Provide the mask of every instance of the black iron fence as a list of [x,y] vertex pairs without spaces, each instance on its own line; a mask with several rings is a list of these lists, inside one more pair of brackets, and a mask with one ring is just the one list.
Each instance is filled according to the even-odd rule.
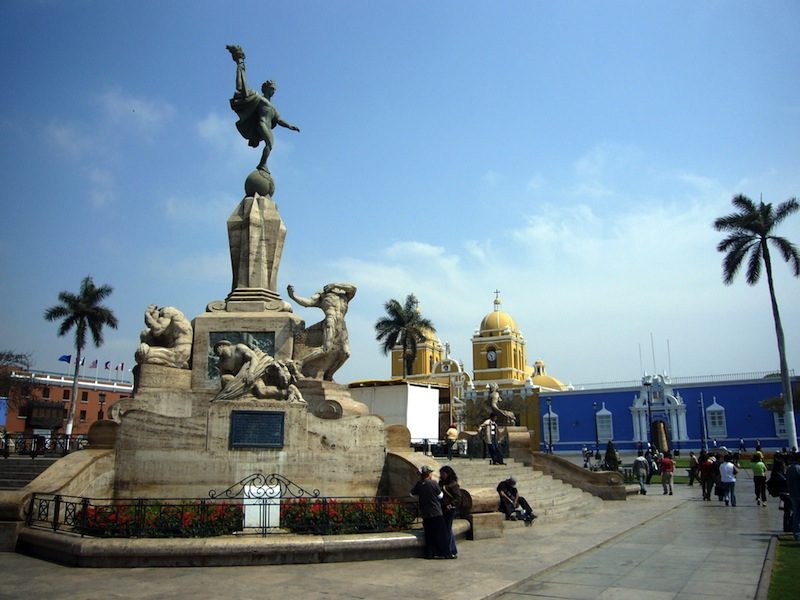
[[325,535],[409,530],[419,518],[417,501],[386,497],[363,498],[345,497],[321,497],[318,490],[309,493],[280,475],[254,474],[221,492],[210,490],[208,499],[148,499],[116,500],[94,499],[53,494],[33,494],[28,508],[27,523],[29,527],[96,537],[121,538],[209,537],[223,535],[260,535],[293,533]]
[[88,446],[88,438],[84,435],[75,435],[57,434],[47,436],[23,433],[5,433],[0,439],[2,446],[2,455],[5,459],[13,455],[21,455],[34,457],[39,456],[63,456],[72,451],[83,449]]

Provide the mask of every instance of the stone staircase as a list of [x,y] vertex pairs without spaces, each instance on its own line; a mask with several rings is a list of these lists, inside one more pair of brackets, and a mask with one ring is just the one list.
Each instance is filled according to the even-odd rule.
[[480,489],[490,489],[497,498],[495,488],[499,482],[513,475],[516,481],[520,495],[526,498],[541,522],[556,520],[560,521],[594,514],[603,508],[603,500],[523,464],[507,457],[504,465],[490,465],[488,460],[470,459],[456,459],[449,462],[445,459],[437,460],[441,465],[450,464],[458,476],[460,485],[470,492]]
[[0,458],[0,490],[13,490],[23,488],[50,466],[58,460],[57,458],[36,457],[36,458],[12,456],[7,458]]

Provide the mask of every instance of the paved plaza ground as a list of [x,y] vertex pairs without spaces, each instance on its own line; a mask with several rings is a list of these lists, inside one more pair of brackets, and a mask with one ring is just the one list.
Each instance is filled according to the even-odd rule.
[[566,522],[536,523],[529,529],[518,523],[509,523],[503,538],[460,543],[458,560],[399,559],[361,562],[276,566],[184,568],[80,569],[66,567],[11,553],[0,554],[0,598],[140,599],[151,598],[236,598],[242,600],[272,597],[307,599],[458,599],[501,598],[505,600],[560,598],[645,599],[754,599],[771,535],[780,531],[782,514],[773,498],[768,508],[756,507],[748,472],[743,472],[738,487],[738,506],[734,509],[716,501],[701,502],[699,487],[676,486],[674,496],[661,495],[661,485],[652,485],[647,496],[633,496],[624,502],[609,502],[595,515]]

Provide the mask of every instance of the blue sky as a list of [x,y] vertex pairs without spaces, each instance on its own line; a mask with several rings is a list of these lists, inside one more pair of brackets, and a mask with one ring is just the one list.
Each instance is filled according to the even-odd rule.
[[[528,361],[545,360],[552,375],[571,383],[637,379],[643,369],[653,372],[652,333],[656,370],[680,376],[771,370],[779,366],[766,284],[723,286],[713,219],[731,211],[731,196],[740,193],[777,204],[800,193],[800,61],[796,41],[800,4],[793,2],[362,2],[6,1],[0,4],[1,75],[5,91],[0,100],[0,167],[5,224],[1,234],[0,348],[33,353],[35,368],[64,371],[59,355],[72,353],[71,338],[57,338],[57,327],[41,318],[61,290],[76,291],[85,274],[115,288],[108,302],[121,322],[100,350],[88,349],[88,360],[132,363],[147,304],[177,305],[191,319],[231,290],[226,220],[242,196],[242,181],[260,157],[234,130],[235,115],[229,109],[235,66],[224,46],[235,42],[245,48],[250,87],[270,78],[279,82],[274,104],[302,133],[278,129],[270,166],[277,183],[275,198],[288,231],[278,282],[308,296],[329,281],[350,281],[359,287],[348,316],[353,355],[336,380],[387,377],[390,368],[373,335],[385,301],[414,292],[457,358],[471,370],[470,336],[491,307],[496,288],[526,337]],[[800,369],[800,282],[783,263],[776,265],[776,283],[787,339],[790,367]],[[777,232],[800,244],[800,215],[793,216]],[[321,319],[319,310],[295,308],[309,325]]]

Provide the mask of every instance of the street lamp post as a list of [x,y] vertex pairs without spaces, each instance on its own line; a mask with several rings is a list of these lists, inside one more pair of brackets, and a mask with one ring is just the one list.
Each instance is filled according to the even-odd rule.
[[593,411],[595,434],[595,460],[600,460],[599,443],[599,433],[597,419],[598,406],[597,402],[593,402]]
[[647,419],[648,421],[646,433],[646,441],[652,446],[652,431],[653,427],[651,409],[652,398],[651,397],[651,391],[652,381],[650,377],[646,376],[643,381],[643,385],[645,386],[647,396],[646,400],[647,404]]
[[701,429],[701,450],[707,450],[706,435],[706,426],[705,415],[704,402],[702,392],[698,401],[698,406],[700,411]]
[[547,397],[546,401],[548,406],[548,453],[553,455],[552,430],[552,411],[551,407],[552,399]]

